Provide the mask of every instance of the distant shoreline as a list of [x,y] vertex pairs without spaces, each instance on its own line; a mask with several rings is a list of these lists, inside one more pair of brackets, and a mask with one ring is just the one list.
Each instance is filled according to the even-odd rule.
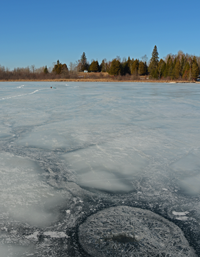
[[171,80],[151,80],[147,79],[135,80],[126,80],[120,79],[122,80],[114,79],[108,79],[104,78],[98,79],[93,79],[86,78],[82,79],[45,79],[41,80],[35,79],[26,80],[28,79],[10,80],[0,80],[0,82],[127,82],[131,83],[135,82],[140,83],[172,83],[170,84],[177,83],[191,83],[200,84],[200,81],[189,81]]

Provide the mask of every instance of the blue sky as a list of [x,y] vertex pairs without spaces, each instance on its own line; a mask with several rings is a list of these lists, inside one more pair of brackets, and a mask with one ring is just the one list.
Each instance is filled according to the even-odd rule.
[[24,67],[33,65],[40,67],[45,65],[50,66],[59,59],[63,63],[69,64],[78,60],[84,51],[88,60],[94,59],[100,62],[103,59],[111,60],[117,56],[123,57],[140,58],[146,54],[150,60],[154,45],[158,46],[159,57],[163,57],[170,53],[176,54],[180,50],[186,53],[193,54],[200,56],[200,35],[199,31],[200,17],[200,0],[183,1],[171,0],[166,1],[160,0],[145,0],[141,1],[129,0],[119,1],[115,0],[87,1],[76,0],[72,1],[64,0],[55,1],[49,0],[27,0],[2,0],[0,10],[0,20],[1,24],[0,37],[0,65],[13,69],[15,67]]

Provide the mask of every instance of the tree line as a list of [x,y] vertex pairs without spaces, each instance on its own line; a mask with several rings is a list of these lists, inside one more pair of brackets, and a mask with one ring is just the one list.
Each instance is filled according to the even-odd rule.
[[4,67],[0,66],[0,79],[20,79],[56,79],[63,78],[65,79],[70,78],[75,79],[79,77],[79,72],[87,72],[100,73],[106,72],[109,77],[114,77],[118,78],[123,76],[124,78],[135,79],[140,79],[142,75],[143,77],[152,79],[169,80],[185,80],[189,81],[196,80],[199,75],[200,71],[200,57],[185,54],[180,50],[177,55],[169,54],[163,59],[159,59],[159,55],[156,45],[153,50],[151,58],[147,64],[147,57],[146,55],[142,57],[142,60],[130,58],[126,59],[125,58],[121,61],[120,57],[118,57],[109,62],[104,58],[100,64],[97,60],[92,60],[90,64],[87,60],[85,52],[81,55],[80,61],[79,59],[76,63],[70,63],[69,69],[65,63],[63,64],[57,61],[51,69],[46,66],[36,69],[34,65],[30,67],[22,68],[17,68],[11,71]]
[[179,51],[177,55],[175,55],[169,54],[164,60],[162,59],[159,60],[158,55],[157,47],[155,46],[153,50],[152,55],[148,69],[148,71],[151,77],[156,79],[160,79],[165,78],[175,80],[181,79],[186,80],[196,80],[199,75],[200,71],[200,57],[193,56],[186,54],[185,54],[181,51]]

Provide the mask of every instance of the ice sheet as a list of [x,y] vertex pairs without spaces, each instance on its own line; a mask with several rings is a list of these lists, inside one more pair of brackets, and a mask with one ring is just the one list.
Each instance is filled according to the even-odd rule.
[[[60,82],[56,83],[26,82],[0,83],[0,113],[0,253],[14,257],[16,246],[19,251],[19,256],[54,256],[85,256],[79,242],[78,230],[83,221],[92,215],[110,207],[124,205],[148,210],[169,220],[182,230],[191,247],[195,249],[197,256],[200,256],[200,132],[200,88],[198,84],[108,83],[90,83]],[[93,234],[88,237],[93,238]]]

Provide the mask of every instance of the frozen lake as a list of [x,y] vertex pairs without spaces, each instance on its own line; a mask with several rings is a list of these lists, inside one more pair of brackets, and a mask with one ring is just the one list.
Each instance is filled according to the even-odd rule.
[[0,83],[0,257],[19,257],[32,256],[37,257],[98,256],[200,256],[200,84],[100,83],[63,82],[57,83],[23,82]]

